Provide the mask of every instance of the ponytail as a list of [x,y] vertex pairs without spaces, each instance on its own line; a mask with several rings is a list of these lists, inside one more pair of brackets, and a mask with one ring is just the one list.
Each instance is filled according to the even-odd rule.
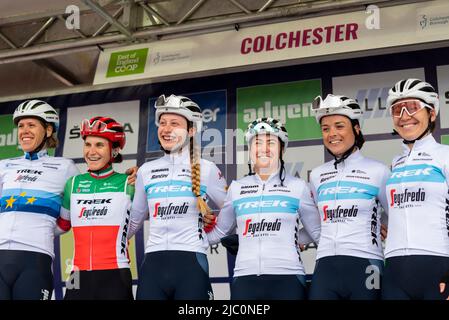
[[197,200],[197,207],[200,212],[203,216],[207,214],[212,214],[211,210],[201,195],[200,190],[200,151],[198,147],[197,143],[194,142],[194,138],[190,136],[190,149],[189,147],[190,155],[191,171],[192,193],[196,196]]

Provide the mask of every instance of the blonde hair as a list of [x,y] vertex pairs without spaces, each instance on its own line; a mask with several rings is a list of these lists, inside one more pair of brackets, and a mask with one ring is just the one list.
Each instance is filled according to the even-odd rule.
[[200,166],[200,162],[201,158],[200,155],[200,151],[197,143],[195,142],[193,137],[190,137],[190,155],[191,171],[192,191],[197,199],[197,207],[203,216],[207,214],[212,214],[211,210],[201,195],[200,190],[200,173],[201,175]]

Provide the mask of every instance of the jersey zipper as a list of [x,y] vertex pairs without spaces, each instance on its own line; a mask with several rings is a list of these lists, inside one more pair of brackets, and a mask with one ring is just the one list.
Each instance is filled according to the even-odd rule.
[[[260,276],[261,272],[261,238],[259,235],[258,244],[258,271],[257,275]],[[262,187],[262,191],[260,199],[261,203],[263,200],[264,193],[265,187],[265,183],[263,183]],[[259,215],[258,213],[259,224],[261,221],[261,210],[262,206],[259,206]]]
[[[168,195],[170,187],[172,184],[173,179],[173,175],[175,168],[175,160],[173,159],[172,165],[172,169],[170,173],[169,189],[168,187],[167,189],[165,199],[165,205],[167,205],[168,199]],[[170,221],[166,219],[164,223],[165,223],[165,227],[166,231],[165,230],[166,238],[166,250],[169,250],[169,240],[168,225],[168,221]]]
[[[334,210],[337,206],[338,196],[338,190],[344,171],[345,162],[343,161],[341,163],[342,169],[341,167],[341,173],[339,169],[337,169],[337,181],[336,188],[334,196],[334,201],[333,208]],[[337,255],[337,247],[338,231],[339,219],[337,219],[336,223],[335,221],[336,227],[334,243],[334,255]]]
[[[409,253],[409,221],[407,211],[408,211],[406,207],[404,207],[405,212],[406,210],[404,217],[405,217],[405,221],[406,233],[405,231],[406,240],[405,251],[405,255],[408,255]],[[412,153],[413,149],[413,146],[410,150],[408,154],[405,162],[404,165],[408,165],[410,157]],[[401,176],[401,180],[400,184],[401,188],[401,192],[405,191],[404,190],[404,188],[402,180],[403,179]]]

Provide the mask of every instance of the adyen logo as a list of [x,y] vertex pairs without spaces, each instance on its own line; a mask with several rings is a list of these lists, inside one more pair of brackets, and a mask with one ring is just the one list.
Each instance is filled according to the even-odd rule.
[[390,190],[390,195],[391,199],[390,206],[391,207],[395,206],[400,207],[408,203],[421,202],[425,201],[426,195],[424,189],[420,188],[416,191],[410,191],[406,189],[401,193],[397,193],[395,188]]
[[263,219],[259,222],[252,222],[252,219],[247,219],[245,222],[245,227],[242,235],[245,236],[250,236],[257,237],[255,236],[269,235],[267,234],[263,234],[265,233],[274,231],[276,232],[280,230],[281,226],[281,220],[279,219],[274,220],[276,221],[267,221]]
[[340,219],[344,219],[352,217],[356,217],[358,213],[358,207],[354,205],[353,204],[351,208],[344,208],[340,205],[338,206],[334,209],[329,209],[329,205],[324,205],[323,208],[323,221],[336,222]]
[[253,121],[258,118],[269,117],[279,119],[282,123],[286,123],[287,119],[296,119],[304,117],[312,117],[311,110],[311,103],[294,104],[278,105],[273,105],[271,101],[265,101],[263,107],[253,108],[247,108],[243,109],[243,119],[245,123],[249,123]]
[[153,217],[155,218],[159,217],[163,219],[168,218],[173,215],[177,215],[186,214],[188,210],[189,206],[187,202],[185,202],[181,205],[173,205],[173,203],[171,203],[167,206],[160,206],[160,202],[156,202],[154,206],[154,212]]

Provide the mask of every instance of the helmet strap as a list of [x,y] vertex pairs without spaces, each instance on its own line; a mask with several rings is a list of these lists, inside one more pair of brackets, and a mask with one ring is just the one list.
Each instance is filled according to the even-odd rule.
[[348,158],[354,151],[356,149],[358,149],[357,144],[358,135],[356,131],[354,126],[352,126],[355,139],[354,140],[354,144],[345,152],[344,152],[342,156],[338,158],[337,156],[333,154],[330,150],[326,148],[326,149],[334,158],[334,166],[337,171],[337,165],[340,163],[344,162],[344,160]]

